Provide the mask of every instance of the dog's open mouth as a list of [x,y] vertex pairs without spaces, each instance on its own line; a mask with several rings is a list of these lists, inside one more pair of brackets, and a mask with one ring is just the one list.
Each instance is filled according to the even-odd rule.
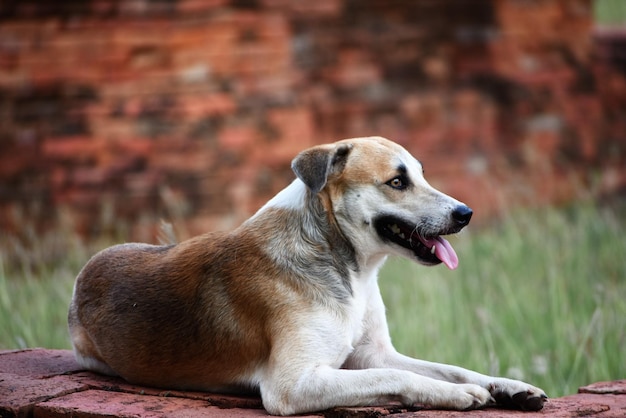
[[422,262],[426,264],[438,264],[442,262],[450,269],[456,269],[458,266],[458,258],[453,248],[447,240],[438,235],[426,237],[421,235],[417,227],[397,218],[393,216],[385,216],[378,218],[375,222],[375,227],[378,233],[383,239],[394,243],[412,251],[417,258]]

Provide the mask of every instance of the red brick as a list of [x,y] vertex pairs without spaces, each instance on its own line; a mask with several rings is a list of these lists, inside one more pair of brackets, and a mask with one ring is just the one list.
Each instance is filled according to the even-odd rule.
[[176,8],[178,12],[183,13],[197,13],[209,11],[220,7],[228,4],[230,0],[178,0],[176,4]]
[[599,382],[595,383],[579,388],[578,393],[605,394],[626,395],[626,379],[622,380],[603,382]]
[[154,144],[152,140],[145,138],[133,137],[123,137],[117,140],[110,143],[110,145],[116,153],[123,153],[124,155],[139,156],[144,156],[148,155],[152,151]]
[[257,131],[252,126],[228,126],[221,130],[217,137],[221,148],[225,150],[245,150],[249,151],[254,149],[254,142],[258,135]]
[[98,417],[141,417],[145,418],[174,416],[181,417],[222,417],[226,415],[236,417],[244,417],[263,416],[267,415],[264,410],[254,409],[242,409],[234,408],[226,410],[210,405],[207,401],[166,396],[155,396],[96,390],[89,390],[84,392],[74,393],[37,404],[34,409],[34,417],[58,418],[72,416],[76,416],[93,418]]
[[72,352],[68,350],[25,349],[24,350],[6,351],[0,351],[0,373],[9,373],[36,378],[44,378],[76,371],[80,370]]
[[338,62],[335,67],[328,70],[327,76],[330,81],[342,88],[350,89],[376,83],[381,80],[382,74],[380,66],[372,59],[368,56],[366,52],[360,49],[352,49],[339,50],[338,58]]
[[263,6],[270,9],[274,9],[283,13],[287,13],[296,16],[310,19],[321,18],[330,18],[337,17],[340,15],[342,8],[342,2],[339,0],[321,0],[302,2],[296,2],[289,0],[262,0]]
[[[200,149],[192,149],[188,150],[179,150],[175,153],[168,154],[164,153],[154,153],[150,156],[149,163],[151,169],[161,172],[190,172],[207,173],[212,167],[214,160],[211,155]],[[237,148],[233,142],[233,147]]]
[[223,93],[211,93],[213,94],[192,95],[182,96],[179,98],[180,114],[180,118],[187,120],[196,120],[211,116],[232,114],[236,109],[237,105],[234,99],[231,95]]
[[[57,376],[46,378],[31,376],[24,374],[17,374],[0,372],[0,417],[7,418],[13,416],[25,417],[30,415],[29,414],[35,404],[44,400],[50,399],[70,393],[87,389],[82,383],[73,381],[65,376]],[[49,359],[45,357],[41,357],[37,359],[31,356],[30,358],[36,362],[46,361],[50,363]],[[6,360],[7,357],[0,357],[0,360]],[[21,363],[29,368],[30,365]]]
[[48,158],[54,159],[75,161],[79,161],[93,157],[98,152],[100,145],[93,137],[81,137],[47,138],[43,140],[42,150],[44,155]]

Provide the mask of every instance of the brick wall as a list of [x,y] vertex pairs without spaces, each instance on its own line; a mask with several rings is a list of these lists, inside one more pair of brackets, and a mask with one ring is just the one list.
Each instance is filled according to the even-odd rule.
[[626,124],[626,80],[623,72],[595,52],[603,50],[594,42],[590,0],[457,0],[409,2],[402,0],[317,0],[311,3],[282,0],[108,0],[40,2],[24,0],[0,3],[0,228],[18,233],[25,217],[41,228],[58,222],[59,213],[84,235],[101,234],[121,219],[133,226],[133,238],[152,241],[156,218],[174,219],[185,235],[238,224],[292,178],[288,162],[302,148],[347,137],[379,134],[398,141],[424,161],[430,182],[474,206],[479,216],[490,216],[511,204],[568,200],[577,195],[580,184],[598,191],[611,191],[625,186]]

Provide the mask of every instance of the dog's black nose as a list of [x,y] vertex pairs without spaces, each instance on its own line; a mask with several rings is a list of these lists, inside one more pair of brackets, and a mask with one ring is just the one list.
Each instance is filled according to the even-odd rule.
[[452,219],[456,222],[458,226],[464,226],[469,223],[473,213],[472,209],[465,205],[458,205],[452,213]]

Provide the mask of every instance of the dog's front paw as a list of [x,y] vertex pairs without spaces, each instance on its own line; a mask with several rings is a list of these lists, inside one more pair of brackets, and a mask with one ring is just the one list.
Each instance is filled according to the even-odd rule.
[[492,394],[487,390],[475,384],[454,384],[454,388],[452,393],[448,400],[449,403],[442,405],[442,407],[459,410],[465,410],[478,409],[484,407],[493,402]]
[[546,400],[548,399],[543,390],[519,381],[505,379],[493,383],[489,386],[489,390],[498,405],[505,408],[527,411],[538,411],[542,409]]

